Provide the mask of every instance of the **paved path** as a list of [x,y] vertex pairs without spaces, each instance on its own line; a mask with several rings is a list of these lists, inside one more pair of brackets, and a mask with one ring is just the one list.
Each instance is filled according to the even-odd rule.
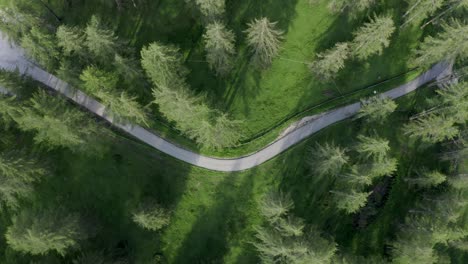
[[[0,68],[12,70],[16,69],[64,95],[99,116],[138,139],[166,154],[190,164],[212,170],[225,172],[240,171],[252,168],[261,164],[280,154],[294,145],[320,130],[330,125],[348,118],[357,113],[360,108],[360,103],[355,103],[320,114],[320,116],[290,132],[259,151],[250,155],[231,159],[222,159],[209,157],[201,155],[177,146],[166,140],[137,125],[120,123],[113,120],[111,115],[107,114],[104,106],[94,99],[80,91],[73,88],[63,81],[43,70],[29,61],[25,58],[21,49],[15,46],[10,45],[2,36],[0,31]],[[444,77],[451,73],[451,67],[446,64],[439,63],[435,66],[414,80],[408,83],[386,92],[384,94],[392,98],[397,98],[415,90],[425,84],[439,77]]]

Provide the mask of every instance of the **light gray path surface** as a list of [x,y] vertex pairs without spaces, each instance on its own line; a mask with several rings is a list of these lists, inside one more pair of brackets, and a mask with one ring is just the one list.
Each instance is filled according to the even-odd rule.
[[[212,170],[225,172],[240,171],[252,168],[269,160],[301,141],[320,130],[330,125],[343,120],[352,116],[358,112],[360,108],[360,103],[356,103],[323,113],[319,116],[283,136],[259,151],[250,155],[231,159],[222,159],[209,157],[198,154],[175,145],[164,139],[137,125],[120,123],[113,120],[111,115],[106,114],[105,107],[96,100],[80,91],[73,88],[63,81],[43,70],[26,59],[21,49],[9,43],[0,33],[0,68],[12,70],[16,69],[62,94],[131,135],[140,140],[166,154],[190,164]],[[397,98],[415,90],[425,84],[439,77],[447,75],[451,73],[451,66],[440,63],[435,66],[414,80],[384,93],[383,94],[392,98]]]

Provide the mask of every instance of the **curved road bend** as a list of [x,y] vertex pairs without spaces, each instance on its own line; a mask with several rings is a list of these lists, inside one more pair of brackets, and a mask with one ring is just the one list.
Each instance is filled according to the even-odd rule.
[[[0,68],[11,70],[17,69],[21,72],[57,91],[136,138],[166,154],[190,164],[211,170],[227,172],[247,170],[263,163],[278,155],[294,145],[320,130],[335,123],[351,117],[360,110],[360,102],[355,103],[320,114],[317,118],[285,135],[257,152],[250,155],[237,158],[227,159],[214,158],[201,155],[177,146],[138,125],[120,123],[112,119],[111,115],[107,114],[103,105],[81,91],[73,88],[63,81],[43,70],[26,59],[21,48],[10,44],[0,33]],[[384,93],[385,95],[395,99],[413,91],[434,79],[451,74],[451,65],[439,63],[412,81]]]

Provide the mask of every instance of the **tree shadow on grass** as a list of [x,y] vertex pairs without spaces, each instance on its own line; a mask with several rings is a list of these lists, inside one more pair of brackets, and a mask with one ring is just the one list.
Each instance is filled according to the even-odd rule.
[[141,202],[148,198],[152,198],[166,208],[172,208],[177,202],[185,188],[185,181],[191,170],[190,166],[149,148],[125,139],[115,139],[112,143],[111,149],[101,158],[83,156],[64,151],[54,152],[51,157],[55,164],[54,176],[41,183],[38,188],[35,205],[54,206],[66,208],[69,212],[78,212],[96,232],[91,238],[81,243],[82,251],[105,250],[106,254],[116,257],[123,257],[130,260],[139,260],[143,263],[149,263],[155,253],[160,252],[159,237],[158,233],[142,230],[131,219],[133,210],[137,208]]
[[[255,187],[255,170],[251,170],[247,175],[241,175],[234,173],[226,176],[218,183],[214,192],[213,205],[199,207],[201,210],[195,222],[191,227],[191,231],[186,235],[182,243],[178,248],[175,258],[171,263],[224,263],[223,259],[225,258],[231,248],[245,241],[240,240],[239,234],[245,234],[250,227],[248,216],[255,205],[253,199],[253,195]],[[243,252],[243,256],[244,260],[255,260],[254,252]]]

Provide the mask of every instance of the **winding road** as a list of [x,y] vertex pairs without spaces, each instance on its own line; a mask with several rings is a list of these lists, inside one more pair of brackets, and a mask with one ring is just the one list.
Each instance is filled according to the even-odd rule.
[[[229,159],[223,159],[204,156],[182,148],[152,133],[146,129],[138,125],[127,123],[116,122],[102,104],[79,90],[75,89],[62,80],[47,72],[27,59],[20,47],[11,44],[0,31],[0,68],[11,70],[18,70],[22,73],[27,75],[53,89],[106,120],[127,133],[160,151],[175,158],[196,166],[216,171],[230,172],[246,170],[259,165],[271,159],[320,130],[328,126],[348,118],[356,114],[360,108],[359,102],[325,112],[316,116],[303,118],[301,124],[264,148],[250,155]],[[434,66],[429,70],[410,82],[383,93],[384,95],[394,99],[411,92],[433,80],[451,75],[451,65],[440,63]]]

